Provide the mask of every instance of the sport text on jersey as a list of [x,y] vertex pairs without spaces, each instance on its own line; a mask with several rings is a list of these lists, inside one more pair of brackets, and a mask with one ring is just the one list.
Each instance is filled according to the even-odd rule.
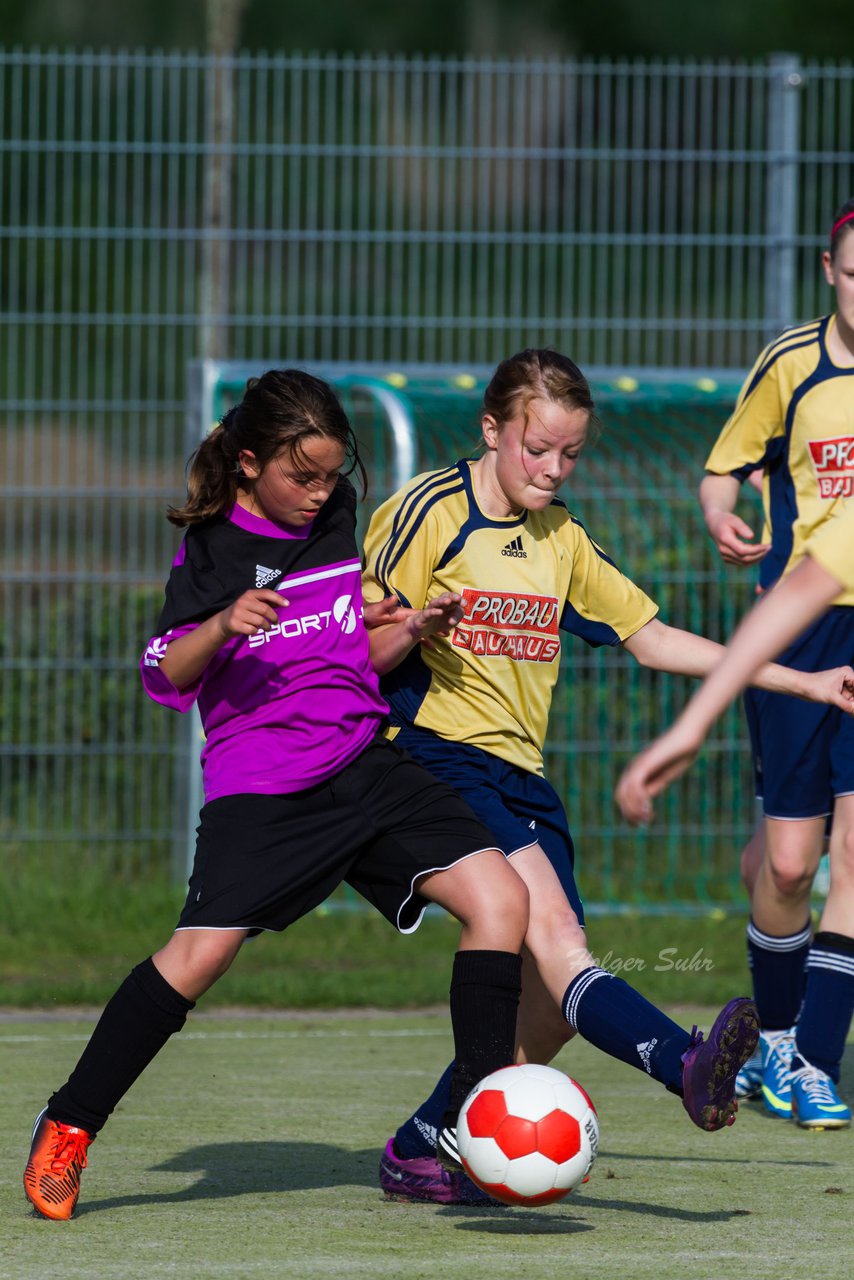
[[463,592],[464,618],[452,633],[452,644],[479,656],[510,658],[516,661],[553,663],[560,651],[558,602],[555,597],[493,591],[485,592],[466,587]]
[[854,494],[854,437],[842,437],[808,442],[815,470],[820,497],[828,499],[847,498]]
[[361,606],[357,615],[351,595],[344,595],[336,599],[331,610],[324,610],[294,617],[282,617],[280,612],[280,620],[267,631],[261,631],[248,637],[249,648],[254,648],[265,645],[278,636],[288,639],[323,631],[334,623],[338,625],[344,634],[352,634],[357,624],[357,616],[362,617]]

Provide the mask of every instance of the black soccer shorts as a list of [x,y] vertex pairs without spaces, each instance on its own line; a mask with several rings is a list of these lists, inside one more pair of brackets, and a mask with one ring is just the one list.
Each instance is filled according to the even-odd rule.
[[458,795],[393,743],[378,736],[357,758],[329,780],[302,791],[277,795],[244,793],[215,799],[202,808],[194,864],[178,929],[238,928],[281,931],[320,904],[345,880],[404,934],[416,930],[428,903],[414,887],[420,878],[496,845],[493,836]]

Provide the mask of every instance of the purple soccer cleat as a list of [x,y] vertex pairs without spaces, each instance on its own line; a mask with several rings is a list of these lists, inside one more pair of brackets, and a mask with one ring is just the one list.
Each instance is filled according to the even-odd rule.
[[707,1131],[714,1131],[733,1123],[738,1105],[735,1096],[736,1079],[741,1068],[754,1052],[759,1037],[759,1020],[754,1001],[744,996],[730,1000],[717,1017],[706,1041],[696,1027],[692,1031],[691,1045],[683,1055],[683,1104],[694,1124]]
[[394,1150],[393,1139],[389,1139],[380,1162],[379,1171],[380,1186],[388,1199],[489,1207],[503,1207],[473,1183],[462,1170],[452,1172],[443,1168],[436,1157],[425,1157],[406,1159],[398,1156]]

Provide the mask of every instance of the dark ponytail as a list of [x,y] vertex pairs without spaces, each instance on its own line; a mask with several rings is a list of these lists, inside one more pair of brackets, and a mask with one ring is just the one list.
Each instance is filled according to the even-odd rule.
[[366,474],[349,421],[339,399],[329,384],[301,370],[272,370],[248,381],[242,400],[228,411],[191,457],[188,471],[187,502],[181,507],[168,508],[167,518],[180,528],[229,512],[237,500],[238,491],[247,485],[240,461],[241,452],[250,451],[261,469],[285,448],[298,464],[302,458],[301,442],[310,437],[325,436],[341,444],[350,463],[346,475],[356,471],[360,478],[363,498],[367,488]]
[[190,459],[187,478],[187,501],[183,507],[168,507],[166,516],[172,523],[180,527],[207,519],[232,509],[237,499],[240,466],[233,448],[233,441],[228,440],[228,427],[238,409],[234,406],[200,444]]

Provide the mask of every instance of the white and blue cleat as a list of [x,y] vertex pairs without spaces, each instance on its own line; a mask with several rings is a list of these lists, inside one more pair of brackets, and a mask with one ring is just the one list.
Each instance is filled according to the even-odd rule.
[[794,1028],[786,1030],[774,1031],[762,1031],[760,1038],[760,1047],[762,1054],[762,1071],[761,1094],[767,1111],[786,1120],[792,1117],[791,1067],[792,1057],[795,1050]]
[[806,1062],[796,1055],[793,1062],[790,1078],[791,1084],[791,1112],[799,1127],[812,1130],[840,1129],[850,1126],[852,1113],[849,1107],[842,1101],[830,1076],[817,1067]]
[[761,1045],[758,1045],[755,1051],[738,1072],[735,1084],[735,1098],[740,1101],[762,1097],[763,1063]]

